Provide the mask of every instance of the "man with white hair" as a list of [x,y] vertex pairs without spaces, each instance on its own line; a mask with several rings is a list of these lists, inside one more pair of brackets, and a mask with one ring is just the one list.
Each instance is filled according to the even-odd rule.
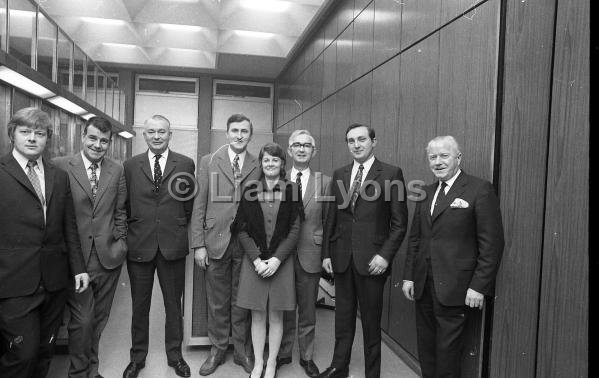
[[297,306],[297,316],[295,311],[286,311],[284,315],[284,333],[277,361],[278,366],[290,363],[297,323],[300,364],[309,377],[314,377],[318,375],[319,371],[313,360],[315,327],[316,319],[316,303],[321,271],[321,250],[323,235],[323,224],[326,220],[326,203],[322,200],[328,191],[330,181],[330,177],[311,170],[310,165],[311,160],[317,153],[315,140],[308,130],[296,130],[289,137],[288,155],[292,158],[293,164],[288,179],[297,183],[301,190],[302,198],[304,206],[305,220],[302,224],[294,260],[295,272],[295,283]]
[[450,136],[440,136],[431,140],[426,148],[430,169],[438,180],[434,183],[423,188],[427,195],[424,201],[417,203],[409,237],[408,249],[404,272],[403,293],[410,300],[416,300],[416,316],[418,351],[423,377],[460,377],[460,365],[463,343],[463,331],[470,308],[483,308],[484,295],[492,295],[495,278],[499,265],[504,245],[503,231],[498,199],[491,183],[465,173],[460,167],[462,154],[455,139]]

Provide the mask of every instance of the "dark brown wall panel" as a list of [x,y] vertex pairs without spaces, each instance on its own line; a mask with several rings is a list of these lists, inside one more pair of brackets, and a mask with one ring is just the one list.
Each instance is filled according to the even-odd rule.
[[401,37],[401,48],[402,50],[435,30],[439,26],[440,22],[441,1],[437,0],[404,0],[402,14]]
[[347,145],[345,141],[345,131],[351,122],[351,105],[353,96],[353,92],[352,88],[348,86],[335,94],[335,112],[334,123],[332,129],[332,145],[331,145],[333,169],[336,169],[350,163],[351,159]]
[[352,80],[352,59],[353,25],[352,23],[339,37],[335,42],[337,49],[336,55],[337,59],[336,70],[336,89],[340,89]]
[[497,59],[499,28],[499,0],[493,0],[485,3],[464,17],[460,18],[440,30],[439,108],[438,117],[438,133],[444,135],[453,135],[461,145],[463,156],[462,166],[467,172],[491,181],[493,173],[493,148],[495,129],[495,112],[497,69]]
[[588,377],[589,299],[588,295],[589,271],[589,247],[588,243],[589,217],[589,96],[589,29],[590,1],[558,1],[554,58],[553,84],[549,144],[549,150],[542,275],[541,287],[537,363],[537,377]]
[[354,17],[354,7],[355,5],[354,0],[337,0],[341,3],[337,9],[335,22],[337,23],[337,35],[339,35],[352,21]]
[[348,87],[351,91],[352,97],[350,116],[345,127],[352,123],[358,123],[371,124],[372,99],[372,88],[373,82],[372,77],[372,73],[369,73],[353,83]]
[[399,76],[399,56],[374,70],[372,74],[372,100],[372,109],[369,122],[376,131],[377,142],[376,151],[376,156],[383,161],[392,164],[398,164],[398,149],[396,143],[398,132]]
[[535,375],[535,367],[538,313],[538,302],[543,232],[543,219],[547,150],[547,130],[549,109],[551,61],[553,38],[554,1],[525,2],[510,0],[505,3],[505,38],[500,150],[499,191],[506,243],[497,279],[489,371],[490,377],[531,377]]
[[334,152],[333,145],[333,130],[335,126],[335,107],[336,101],[335,96],[332,96],[323,101],[322,106],[322,117],[320,139],[317,143],[320,147],[319,155],[320,161],[320,168],[322,172],[328,175],[332,175],[333,169],[333,156]]
[[400,50],[401,24],[401,2],[390,0],[377,0],[370,5],[374,5],[374,65],[379,64],[397,54]]
[[374,3],[371,3],[363,12],[358,15],[354,21],[353,26],[354,33],[353,36],[353,43],[352,56],[353,62],[351,67],[353,79],[357,78],[372,69],[373,55],[373,38],[374,34],[373,30],[374,22]]

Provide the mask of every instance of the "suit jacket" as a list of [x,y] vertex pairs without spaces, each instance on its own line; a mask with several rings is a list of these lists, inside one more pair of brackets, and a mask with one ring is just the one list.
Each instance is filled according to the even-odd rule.
[[71,191],[73,198],[75,211],[84,260],[87,264],[93,245],[95,246],[99,260],[103,267],[107,269],[113,269],[121,265],[126,257],[127,250],[126,239],[127,231],[125,202],[127,194],[123,167],[115,161],[105,157],[102,162],[95,202],[93,198],[90,183],[80,151],[72,156],[55,158],[54,163],[69,174]]
[[329,195],[331,178],[318,172],[311,171],[303,199],[305,219],[301,226],[297,247],[297,255],[301,266],[307,273],[319,273],[322,269],[322,257],[323,225],[325,224],[328,207],[325,196]]
[[47,291],[56,291],[73,284],[72,276],[85,272],[67,173],[57,168],[43,159],[45,182],[45,196],[47,207],[45,223],[43,208],[29,179],[10,152],[0,159],[0,299],[30,295],[38,288],[41,279]]
[[216,152],[203,156],[200,161],[198,178],[199,189],[193,205],[193,216],[191,222],[191,248],[206,247],[209,258],[217,259],[222,258],[231,239],[231,226],[235,219],[242,191],[246,184],[259,179],[258,158],[247,152],[243,163],[239,188],[235,188],[235,183],[227,148],[223,148]]
[[[325,230],[325,243],[323,247],[323,258],[331,258],[334,272],[341,273],[346,271],[352,258],[357,272],[362,275],[368,275],[368,265],[372,258],[377,254],[383,257],[391,267],[392,261],[404,238],[407,230],[408,214],[405,198],[406,194],[402,170],[398,167],[387,164],[375,159],[361,187],[363,196],[358,197],[355,207],[355,214],[351,212],[349,201],[351,186],[350,180],[353,163],[334,171],[331,192],[336,201],[330,202]],[[384,274],[389,274],[392,269],[387,269]]]
[[411,228],[404,274],[404,279],[414,281],[415,299],[422,297],[427,271],[426,255],[430,257],[435,284],[436,295],[441,303],[448,306],[463,306],[468,288],[487,295],[492,294],[495,277],[504,247],[503,230],[498,200],[493,187],[489,182],[467,174],[463,170],[447,193],[446,197],[432,217],[430,213],[430,207],[439,182],[423,187],[427,195],[425,200],[417,203]]
[[128,259],[137,262],[145,262],[153,260],[158,248],[166,260],[173,260],[185,257],[189,253],[187,229],[192,210],[193,200],[180,201],[171,195],[168,186],[172,176],[179,174],[193,177],[195,172],[195,165],[192,159],[170,150],[162,177],[160,189],[156,194],[153,190],[153,173],[151,169],[147,151],[129,159],[124,163],[124,167],[127,191],[127,199],[126,203],[128,228],[127,242],[128,248]]

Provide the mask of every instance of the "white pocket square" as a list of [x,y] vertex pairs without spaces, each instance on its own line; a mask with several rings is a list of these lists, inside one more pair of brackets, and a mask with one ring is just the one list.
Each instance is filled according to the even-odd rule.
[[450,207],[453,208],[467,208],[469,207],[469,203],[466,201],[460,198],[456,198],[451,204]]

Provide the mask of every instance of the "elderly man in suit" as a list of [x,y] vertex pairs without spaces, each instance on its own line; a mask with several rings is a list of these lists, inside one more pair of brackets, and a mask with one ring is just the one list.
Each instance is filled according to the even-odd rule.
[[127,233],[125,201],[126,191],[124,171],[119,163],[105,156],[112,140],[112,126],[108,120],[100,117],[92,117],[86,123],[82,133],[81,141],[82,149],[73,156],[55,158],[54,163],[69,174],[71,190],[84,259],[90,279],[91,290],[80,293],[70,290],[67,302],[71,314],[68,326],[70,362],[68,376],[74,378],[101,378],[98,369],[98,351],[101,334],[108,320],[122,265],[126,257],[127,247],[125,238]]
[[133,310],[132,319],[132,345],[130,353],[130,362],[123,374],[123,378],[135,378],[144,366],[148,350],[149,314],[155,271],[157,273],[164,300],[166,317],[165,322],[165,345],[168,365],[173,367],[178,376],[187,377],[191,375],[189,366],[183,358],[181,348],[183,333],[181,300],[184,286],[185,266],[185,256],[189,253],[188,238],[188,223],[191,216],[193,201],[191,197],[180,197],[175,189],[180,186],[194,186],[195,165],[192,159],[172,151],[168,147],[172,133],[168,119],[160,115],[155,115],[145,121],[143,134],[149,149],[145,152],[135,156],[125,162],[124,167],[127,190],[128,244],[127,267],[130,280]]
[[234,114],[228,118],[226,136],[228,143],[215,152],[202,157],[199,166],[199,191],[195,199],[191,224],[191,243],[194,250],[196,264],[205,271],[206,290],[208,309],[208,335],[212,344],[211,354],[200,368],[200,375],[211,375],[225,360],[225,355],[231,333],[234,346],[234,362],[242,366],[248,374],[253,368],[250,328],[250,312],[235,305],[240,271],[244,255],[238,241],[237,235],[232,235],[230,228],[235,218],[243,186],[250,181],[257,180],[260,175],[257,158],[246,150],[252,136],[253,128],[250,120],[243,114]]
[[402,289],[407,299],[416,301],[416,318],[418,351],[423,377],[427,378],[442,377],[460,377],[460,365],[463,342],[462,335],[470,308],[482,309],[485,295],[491,296],[504,245],[503,231],[498,199],[491,183],[468,174],[460,169],[461,153],[457,142],[452,136],[439,136],[430,141],[426,149],[430,168],[438,181],[424,188],[426,195],[425,200],[417,203],[411,227]]
[[323,235],[323,225],[326,218],[327,205],[323,200],[329,188],[330,178],[319,172],[313,172],[310,168],[310,162],[317,152],[315,140],[308,130],[295,130],[289,137],[288,155],[292,158],[293,165],[288,178],[297,183],[301,190],[304,209],[305,219],[301,226],[294,263],[297,311],[286,311],[284,315],[284,334],[277,362],[278,366],[291,363],[297,323],[297,329],[300,358],[300,364],[309,377],[316,377],[320,372],[313,360],[316,317],[316,303],[320,278],[322,268],[321,251]]
[[12,152],[0,158],[0,257],[0,336],[3,346],[0,358],[0,376],[4,378],[46,377],[49,368],[57,331],[61,323],[68,290],[74,285],[73,290],[81,294],[87,289],[89,277],[85,270],[74,213],[68,174],[52,165],[42,155],[51,135],[52,123],[47,113],[35,108],[25,108],[15,112],[8,125],[8,134],[13,147]]
[[346,141],[354,162],[335,171],[333,176],[332,193],[334,200],[330,206],[325,229],[325,238],[323,248],[323,268],[329,273],[334,273],[336,298],[335,319],[335,346],[331,365],[319,376],[329,378],[347,377],[355,331],[357,306],[359,305],[364,338],[365,376],[369,378],[380,378],[381,348],[381,335],[380,324],[382,313],[384,285],[390,273],[393,259],[405,236],[407,228],[408,214],[405,197],[405,188],[402,170],[398,167],[386,164],[375,158],[374,153],[377,142],[374,130],[369,126],[361,124],[351,124],[346,131]]

